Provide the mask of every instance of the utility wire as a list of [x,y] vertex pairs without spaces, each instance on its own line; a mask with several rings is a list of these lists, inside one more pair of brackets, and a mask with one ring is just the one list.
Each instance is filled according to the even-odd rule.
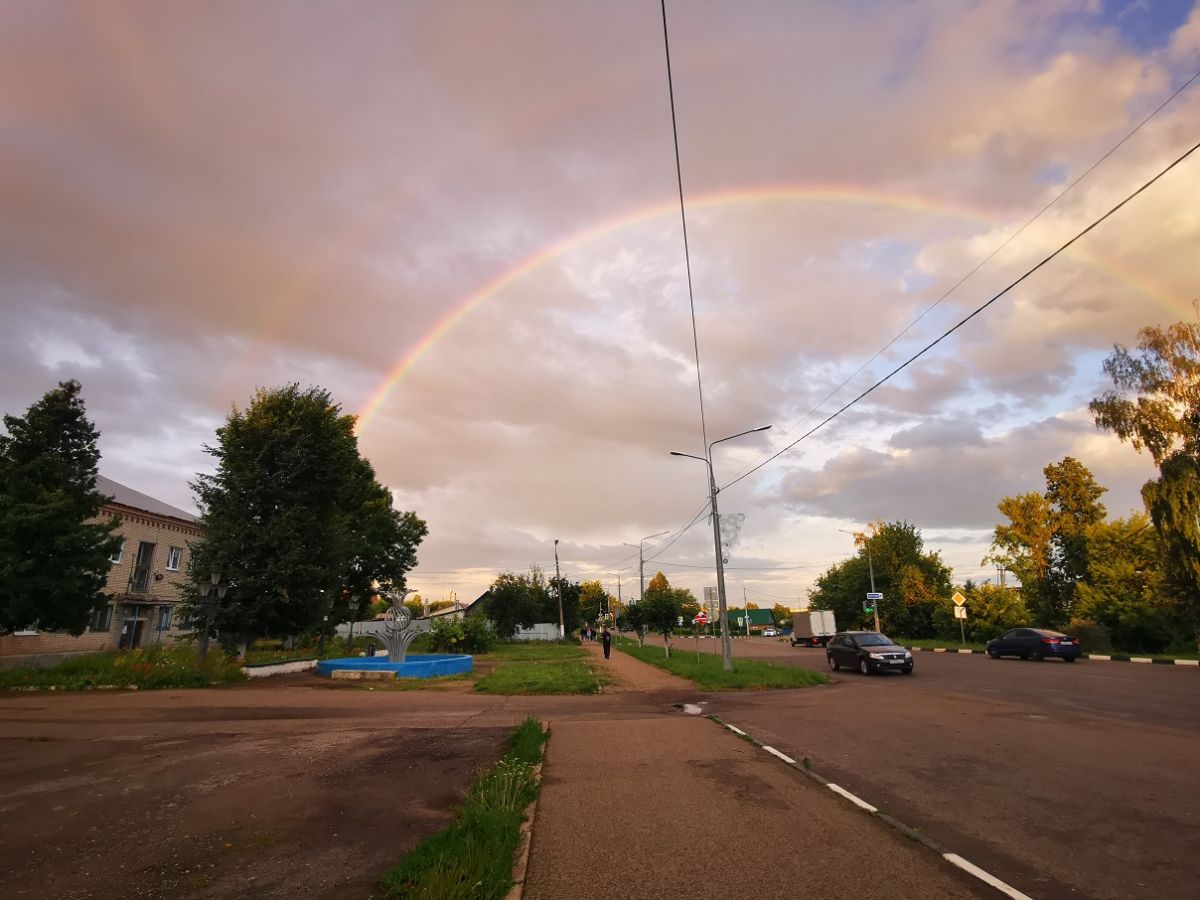
[[1198,142],[1126,197],[1004,288],[877,381],[798,438],[752,468],[727,483],[721,489],[726,489],[759,470],[810,436],[863,399],[1004,296],[1105,221],[1194,153],[1200,146]]
[[[789,434],[859,375],[975,274],[1015,240],[1051,208],[1057,204],[1082,181],[1126,143],[1171,102],[1200,77],[1200,70],[1198,70],[1165,99],[1118,142],[1094,162],[1040,209],[1035,214],[943,293],[897,334],[792,425],[782,432],[783,437]],[[740,473],[730,484],[734,483],[742,477]]]
[[664,46],[673,137],[675,163],[679,196],[685,263],[692,328],[703,442],[706,452],[708,447],[701,375],[701,369],[693,287],[684,198],[672,73],[670,55],[665,0],[661,0]]

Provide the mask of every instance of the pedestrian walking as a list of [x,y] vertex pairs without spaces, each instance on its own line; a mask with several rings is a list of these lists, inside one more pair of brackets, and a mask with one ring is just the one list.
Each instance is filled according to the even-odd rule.
[[604,656],[606,659],[610,658],[610,651],[611,649],[612,635],[606,626],[602,633],[603,648]]

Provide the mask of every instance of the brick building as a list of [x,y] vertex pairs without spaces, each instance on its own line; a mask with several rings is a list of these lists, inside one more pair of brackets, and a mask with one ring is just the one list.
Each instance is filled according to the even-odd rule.
[[114,533],[122,539],[121,549],[113,557],[105,591],[111,600],[95,613],[87,630],[80,636],[32,629],[0,637],[0,657],[9,664],[72,653],[134,648],[173,640],[188,629],[182,628],[177,611],[180,596],[179,589],[186,576],[190,544],[202,536],[196,516],[99,475],[96,490],[112,499],[102,508],[101,519],[118,516],[121,523]]

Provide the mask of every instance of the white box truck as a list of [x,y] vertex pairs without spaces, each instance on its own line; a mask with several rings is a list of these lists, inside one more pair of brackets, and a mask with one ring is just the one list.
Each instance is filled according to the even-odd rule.
[[834,612],[830,610],[807,611],[794,617],[793,624],[793,633],[791,639],[791,646],[824,647],[837,630]]

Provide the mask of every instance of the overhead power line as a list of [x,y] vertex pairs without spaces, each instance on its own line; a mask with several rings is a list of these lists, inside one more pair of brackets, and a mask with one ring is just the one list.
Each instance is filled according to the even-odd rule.
[[[968,280],[1014,241],[1049,210],[1057,204],[1081,182],[1125,144],[1177,97],[1200,77],[1198,70],[1141,120],[1138,124],[1042,207],[1038,211],[921,312],[907,325],[824,397],[797,421],[783,430],[782,435],[786,436],[812,415],[910,331]],[[749,464],[751,472],[757,464],[757,460]],[[740,472],[730,484],[742,478]]]
[[1193,154],[1200,146],[1198,142],[1110,209],[1092,222],[1020,276],[888,373],[795,440],[752,468],[733,479],[721,488],[723,490],[756,472],[806,439],[873,392],[926,353],[1007,294],[1121,209]]

